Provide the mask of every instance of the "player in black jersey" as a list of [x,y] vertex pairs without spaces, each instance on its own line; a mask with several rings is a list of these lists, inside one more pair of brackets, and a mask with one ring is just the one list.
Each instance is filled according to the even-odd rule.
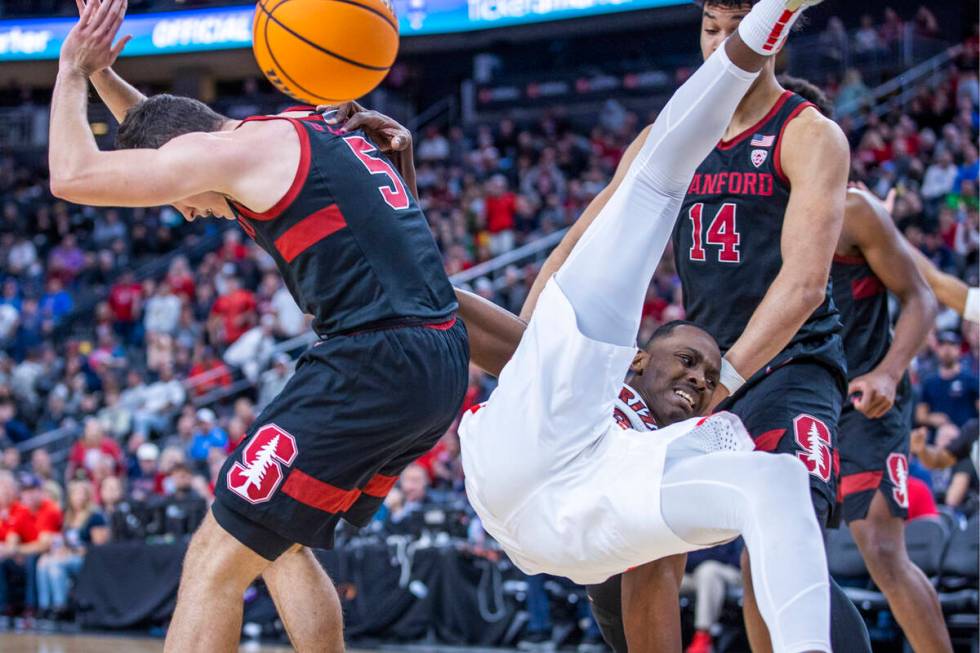
[[[830,295],[829,270],[842,225],[850,152],[842,130],[802,99],[777,84],[773,62],[769,62],[738,108],[725,137],[701,165],[692,182],[674,231],[674,253],[688,318],[715,336],[725,354],[721,383],[714,404],[739,415],[760,450],[790,454],[804,463],[810,472],[814,507],[822,523],[834,523],[839,469],[836,426],[847,384],[838,313]],[[706,0],[698,3],[702,8],[701,46],[705,58],[738,27],[755,2],[740,0]],[[837,585],[832,583],[834,649],[854,651],[871,650],[866,628],[858,612]],[[746,581],[746,623],[754,651],[772,649],[753,596],[748,559],[744,558],[743,577]],[[529,317],[537,294],[574,245],[584,228],[576,224],[544,266],[521,317]]]
[[[274,259],[297,305],[312,316],[320,341],[301,356],[297,370],[281,394],[267,406],[222,470],[213,507],[189,547],[165,650],[178,652],[238,650],[244,589],[262,574],[295,647],[301,651],[343,651],[342,618],[337,592],[307,547],[330,547],[338,520],[366,525],[405,466],[432,447],[457,415],[467,386],[468,346],[465,329],[455,318],[457,302],[424,217],[402,176],[392,167],[368,131],[335,126],[307,110],[237,121],[217,114],[198,101],[168,96],[145,98],[109,70],[125,41],[112,45],[125,12],[126,0],[107,0],[80,5],[81,19],[65,40],[52,105],[49,157],[52,193],[70,201],[94,205],[133,206],[174,205],[188,221],[203,216],[236,217],[245,231]],[[99,152],[86,119],[88,76],[121,124],[117,138],[124,151]]]
[[[848,191],[844,224],[831,271],[834,299],[841,313],[851,401],[845,402],[839,422],[843,516],[854,537],[876,585],[881,589],[914,651],[951,651],[951,644],[936,592],[927,577],[910,560],[905,547],[904,522],[908,512],[908,461],[912,402],[911,389],[906,370],[917,351],[922,347],[936,315],[936,301],[909,248],[883,204],[866,189],[853,188]],[[833,116],[830,103],[820,90],[800,79],[782,78],[780,83],[811,101],[824,115]],[[889,291],[900,301],[901,311],[892,333],[888,304]]]

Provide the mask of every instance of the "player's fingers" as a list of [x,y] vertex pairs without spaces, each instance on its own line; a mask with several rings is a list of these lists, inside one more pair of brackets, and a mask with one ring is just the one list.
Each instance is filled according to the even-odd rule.
[[84,11],[85,7],[85,3],[86,4],[84,0],[75,0],[76,6],[78,10],[79,14],[80,17]]
[[893,188],[888,191],[884,204],[886,210],[889,214],[893,213],[897,196],[897,192],[895,188]]
[[98,8],[98,0],[91,0],[85,4],[81,11],[79,23],[80,26],[87,28],[92,21],[95,12]]
[[112,50],[112,54],[113,58],[117,58],[128,42],[133,39],[132,35],[125,35],[118,41],[116,45]]

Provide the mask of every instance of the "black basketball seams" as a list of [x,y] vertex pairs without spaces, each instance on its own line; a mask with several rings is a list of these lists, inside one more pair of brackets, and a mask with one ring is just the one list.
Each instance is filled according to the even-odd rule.
[[[313,42],[282,23],[274,15],[274,11],[287,3],[291,0],[283,0],[270,11],[261,3],[257,6],[266,16],[266,30],[269,21],[273,21],[280,27],[296,38],[313,48],[327,55],[349,64],[363,69],[381,72],[390,70],[390,66],[375,66],[359,62],[329,50]],[[352,0],[330,0],[357,6],[376,13],[379,13]]]
[[[260,4],[267,17],[264,29],[264,39],[267,52],[281,75],[282,75],[298,89],[313,98],[323,100],[328,103],[340,102],[341,100],[326,97],[311,91],[297,82],[289,74],[278,61],[271,47],[268,36],[269,23],[272,15]],[[289,1],[290,0],[284,0],[277,7]],[[276,24],[282,26],[277,20]]]

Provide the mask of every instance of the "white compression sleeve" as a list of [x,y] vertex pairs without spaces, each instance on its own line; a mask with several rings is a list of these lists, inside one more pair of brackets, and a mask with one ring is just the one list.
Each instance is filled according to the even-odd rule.
[[811,505],[808,476],[802,465],[789,456],[742,452],[725,452],[685,457],[667,464],[661,490],[661,509],[665,522],[679,538],[696,545],[711,545],[742,535],[751,558],[751,569],[756,598],[776,652],[830,651],[830,602],[829,583],[823,539]]
[[696,169],[721,138],[737,106],[758,74],[741,70],[732,64],[722,46],[677,90],[654,123],[641,149],[622,182],[581,238],[554,278],[574,308],[581,333],[593,339],[621,346],[634,346],[646,289],[666,246],[685,194]]

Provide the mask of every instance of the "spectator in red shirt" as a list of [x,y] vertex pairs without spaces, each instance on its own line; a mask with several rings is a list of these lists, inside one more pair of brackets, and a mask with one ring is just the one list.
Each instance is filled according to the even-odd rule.
[[208,328],[213,342],[221,343],[226,346],[236,341],[239,337],[256,324],[257,320],[257,304],[254,294],[247,290],[241,288],[240,280],[235,276],[231,276],[226,279],[226,292],[214,302],[208,322]]
[[508,190],[506,178],[500,173],[492,177],[487,184],[487,196],[485,200],[485,215],[487,229],[490,235],[490,250],[493,257],[511,250],[514,246],[514,233],[516,206],[516,195]]
[[238,262],[246,258],[248,251],[246,247],[242,242],[242,237],[241,232],[236,229],[231,229],[224,232],[222,248],[218,252],[220,258],[224,261],[229,262]]
[[96,418],[91,417],[85,420],[82,438],[75,442],[70,452],[66,475],[67,479],[74,479],[80,476],[92,480],[94,470],[101,462],[99,454],[105,455],[111,460],[113,474],[118,474],[122,467],[123,455],[119,444],[110,438],[105,437],[102,425]]
[[181,298],[182,302],[189,303],[194,302],[196,291],[196,285],[187,260],[184,256],[178,256],[173,261],[169,269],[167,276],[167,280],[174,294]]
[[36,565],[38,556],[50,548],[53,537],[60,532],[62,519],[60,508],[46,497],[40,479],[30,473],[21,474],[22,502],[17,501],[18,490],[17,483],[10,472],[0,472],[0,560],[0,610],[9,613],[13,603],[10,588],[11,581],[21,578],[26,580],[26,596],[24,602],[29,610],[36,608]]
[[140,323],[140,318],[142,299],[142,285],[136,282],[132,271],[124,270],[118,282],[111,287],[108,302],[113,317],[114,327],[118,335],[132,345],[140,340],[139,335],[136,331]]
[[216,357],[213,348],[200,345],[195,352],[192,366],[189,372],[187,383],[189,389],[198,397],[205,395],[215,389],[227,386],[232,383],[231,373],[223,361]]

